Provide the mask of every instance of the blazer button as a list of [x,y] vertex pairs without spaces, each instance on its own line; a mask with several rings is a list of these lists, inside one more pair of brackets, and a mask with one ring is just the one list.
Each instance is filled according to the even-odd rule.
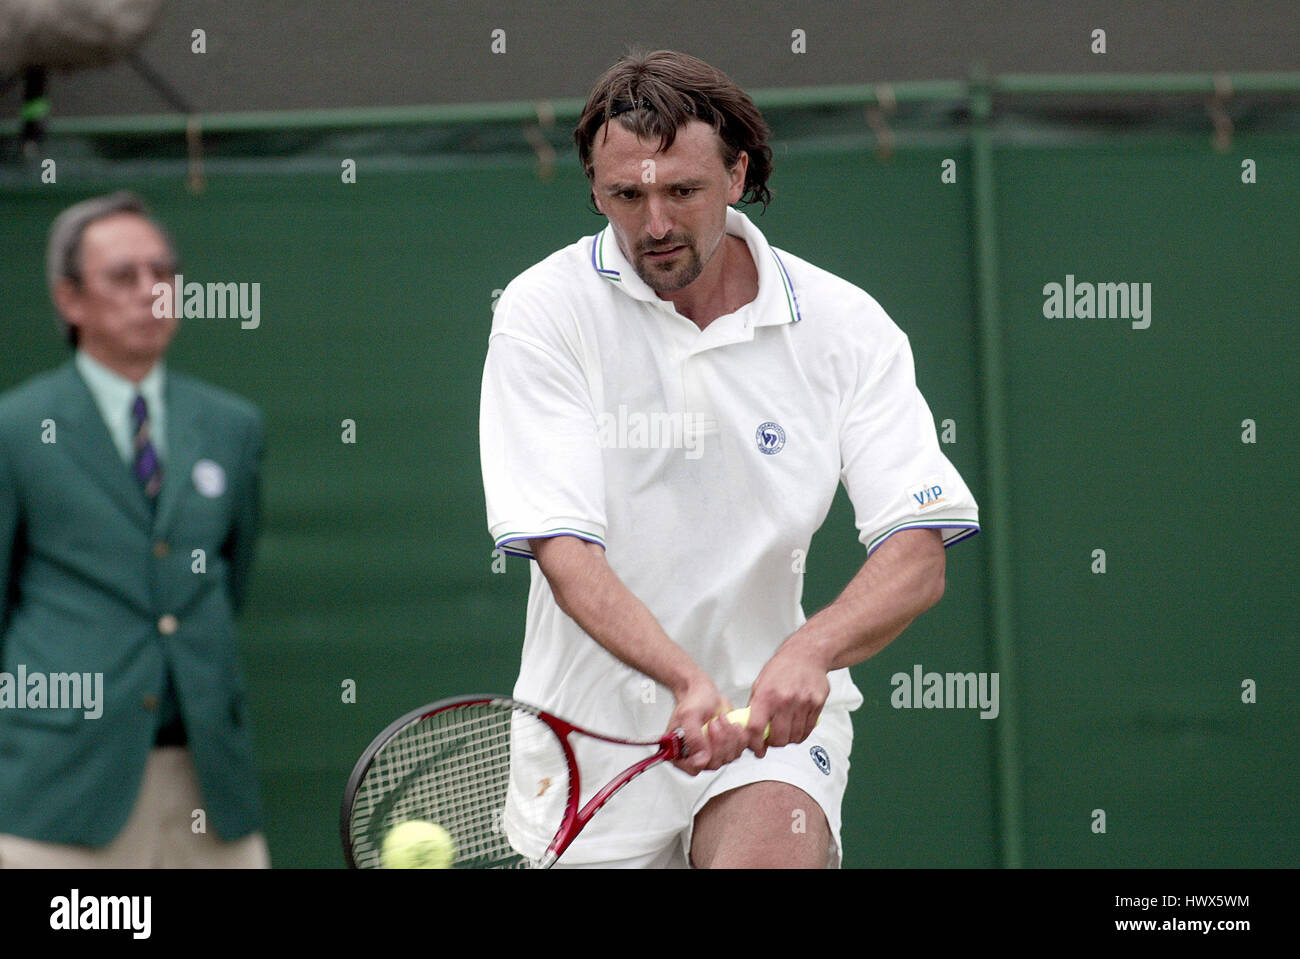
[[158,708],[159,704],[158,697],[152,694],[145,694],[141,700],[141,707],[147,711],[152,712]]
[[167,636],[173,635],[179,629],[179,622],[176,616],[170,613],[162,615],[158,621],[157,628],[161,634]]
[[170,545],[165,541],[160,541],[153,542],[152,549],[152,553],[155,558],[162,559],[167,557],[170,552]]

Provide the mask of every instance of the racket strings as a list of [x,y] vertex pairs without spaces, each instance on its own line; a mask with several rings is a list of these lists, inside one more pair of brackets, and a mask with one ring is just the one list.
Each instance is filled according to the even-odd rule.
[[569,793],[568,764],[559,738],[546,724],[532,714],[505,704],[477,703],[424,716],[395,734],[377,753],[357,790],[351,821],[354,863],[363,868],[379,866],[382,841],[389,830],[403,821],[420,820],[437,823],[450,834],[456,846],[456,867],[525,868],[537,863],[562,823]]

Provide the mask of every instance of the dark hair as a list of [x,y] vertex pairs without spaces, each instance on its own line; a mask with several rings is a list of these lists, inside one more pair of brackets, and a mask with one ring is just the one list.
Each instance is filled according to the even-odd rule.
[[605,123],[615,119],[627,130],[642,138],[659,138],[659,151],[670,148],[679,129],[694,118],[711,125],[723,140],[723,163],[731,170],[743,150],[749,157],[742,203],[760,202],[765,208],[772,198],[767,182],[772,170],[772,152],[766,141],[772,132],[749,96],[723,73],[696,57],[673,51],[661,50],[648,53],[634,51],[619,59],[597,82],[588,99],[574,134],[580,162],[589,179],[593,177],[592,148],[597,133]]

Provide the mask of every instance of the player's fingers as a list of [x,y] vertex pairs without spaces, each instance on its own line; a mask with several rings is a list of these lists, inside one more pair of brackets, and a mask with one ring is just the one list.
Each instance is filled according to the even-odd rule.
[[708,742],[711,753],[709,768],[716,769],[738,758],[746,747],[746,738],[744,728],[731,722],[726,716],[734,709],[731,703],[726,697],[719,697],[717,712],[702,725],[702,732]]
[[786,734],[786,744],[801,742],[805,735],[805,728],[807,720],[807,708],[793,703],[788,713],[789,719]]
[[770,737],[764,735],[770,725],[770,710],[764,705],[751,703],[750,717],[747,729],[747,747],[759,758],[763,758],[766,752]]
[[720,721],[718,717],[714,717],[706,722],[703,728],[703,733],[711,748],[715,750],[721,738],[721,734],[719,730]]
[[700,749],[696,755],[688,757],[688,761],[694,761],[691,769],[693,774],[718,768],[725,755],[720,757],[720,746],[725,748],[725,743],[721,744],[710,732],[707,726],[702,726],[695,731],[699,737]]
[[767,743],[772,749],[787,745],[792,741],[791,736],[794,720],[794,716],[788,708],[776,712],[771,721],[771,729]]
[[814,708],[809,708],[803,714],[800,719],[797,730],[797,737],[792,741],[802,743],[811,735],[820,711]]
[[[713,740],[716,749],[719,753],[719,766],[724,765],[737,759],[745,750],[748,738],[746,727],[732,723],[724,716],[715,720],[711,726],[717,725],[717,739]],[[714,731],[711,727],[711,737]]]
[[715,752],[713,745],[706,737],[701,737],[699,749],[687,757],[688,770],[695,774],[711,768]]
[[720,718],[714,717],[704,726],[704,733],[709,745],[709,761],[705,769],[712,770],[719,768],[726,761],[728,748],[726,734],[723,728],[725,724]]
[[685,756],[673,761],[672,764],[689,775],[694,776],[708,768],[709,756],[709,751],[705,749],[697,752],[690,752]]
[[678,735],[682,742],[682,747],[676,758],[671,763],[692,776],[705,768],[710,750],[707,737],[695,722],[676,713],[670,725],[674,735]]

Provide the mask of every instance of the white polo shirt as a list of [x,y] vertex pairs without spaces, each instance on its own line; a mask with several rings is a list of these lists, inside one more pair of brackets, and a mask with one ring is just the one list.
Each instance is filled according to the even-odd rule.
[[[512,280],[495,309],[482,389],[480,439],[489,528],[499,549],[531,557],[528,539],[570,534],[603,545],[611,568],[736,706],[747,702],[751,683],[782,642],[806,620],[800,602],[810,540],[825,518],[839,482],[846,484],[866,554],[902,528],[939,528],[948,545],[978,532],[977,503],[940,448],[930,410],[916,387],[909,341],[872,297],[844,280],[773,247],[742,212],[728,209],[727,231],[746,240],[758,271],[757,299],[700,330],[636,276],[609,228],[559,251]],[[673,710],[673,696],[607,653],[558,608],[541,570],[533,567],[517,696],[605,734],[652,739],[662,734]],[[846,669],[833,672],[827,708],[857,709],[862,700]]]

